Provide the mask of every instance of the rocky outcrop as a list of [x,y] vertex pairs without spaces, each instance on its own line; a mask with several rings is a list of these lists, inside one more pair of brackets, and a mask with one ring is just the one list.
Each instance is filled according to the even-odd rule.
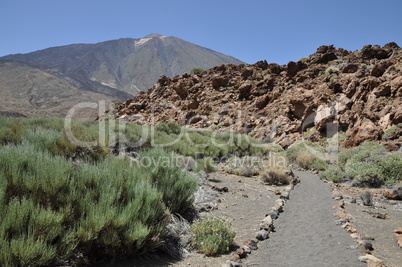
[[[245,134],[252,133],[255,138],[270,142],[277,142],[285,148],[302,137],[318,139],[325,136],[331,136],[336,128],[346,134],[342,145],[346,147],[356,146],[365,141],[381,140],[385,131],[391,128],[398,130],[402,127],[402,50],[396,43],[390,43],[382,47],[367,45],[360,51],[352,52],[330,46],[320,46],[317,52],[297,62],[290,62],[286,65],[268,64],[265,60],[252,65],[223,65],[198,74],[186,74],[170,78],[164,76],[148,91],[117,105],[108,117],[119,120],[124,120],[142,124],[150,124],[171,121],[197,128],[210,128],[219,132],[230,130]],[[398,150],[402,142],[401,134],[385,141],[392,143],[389,147]]]

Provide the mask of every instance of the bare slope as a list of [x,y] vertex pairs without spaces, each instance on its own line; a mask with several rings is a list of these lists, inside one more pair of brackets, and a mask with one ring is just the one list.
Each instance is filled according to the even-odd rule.
[[[157,34],[152,34],[140,39],[125,38],[93,44],[76,44],[50,48],[26,54],[9,55],[0,59],[11,61],[17,61],[42,70],[74,81],[79,89],[109,94],[114,89],[133,95],[150,88],[157,80],[162,75],[172,76],[191,71],[195,67],[206,69],[219,65],[229,63],[238,64],[242,62],[234,58],[191,43],[175,37],[168,37]],[[126,95],[122,94],[117,97],[128,98]]]

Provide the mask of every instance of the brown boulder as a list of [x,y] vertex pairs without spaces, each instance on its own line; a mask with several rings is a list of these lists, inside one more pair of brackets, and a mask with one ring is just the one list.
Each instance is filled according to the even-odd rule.
[[279,64],[274,63],[270,63],[272,64],[269,64],[268,69],[269,69],[271,73],[276,74],[280,74],[282,70]]
[[245,68],[241,74],[241,77],[244,79],[242,80],[246,80],[251,76],[252,76],[254,71],[253,68],[249,67]]
[[318,63],[325,64],[329,62],[330,61],[334,60],[338,58],[335,53],[331,52],[327,53],[326,53],[317,57],[317,58],[312,62],[316,64]]
[[373,93],[377,96],[389,96],[391,93],[391,85],[388,83],[384,83],[374,89]]
[[299,60],[296,64],[296,62],[290,61],[287,65],[288,76],[290,77],[294,77],[297,73],[298,72],[303,69],[307,68],[307,65]]
[[358,120],[354,126],[349,128],[346,133],[346,138],[343,144],[346,147],[350,147],[357,146],[362,143],[366,141],[371,141],[378,140],[378,139],[380,135],[380,131],[376,125],[370,120],[366,118],[365,118]]
[[179,81],[175,84],[173,88],[177,94],[183,98],[185,98],[188,94],[188,92],[186,88],[186,84],[183,80]]
[[376,77],[381,77],[387,69],[388,67],[392,65],[392,63],[385,61],[384,61],[380,63],[375,65],[370,71],[370,75]]
[[258,109],[262,109],[267,105],[269,101],[269,97],[266,95],[264,96],[259,97],[256,101],[256,106]]
[[227,86],[228,82],[229,82],[229,78],[227,77],[217,76],[212,79],[212,85],[214,88],[218,88],[223,86]]
[[391,54],[393,53],[386,49],[382,49],[381,47],[377,46],[365,45],[361,51],[362,57],[364,59],[385,59],[391,56]]
[[402,107],[400,106],[391,114],[392,121],[395,125],[396,124],[402,123]]
[[239,93],[240,98],[244,98],[248,96],[249,95],[252,88],[252,83],[249,81],[245,81],[247,82],[242,83],[238,89],[240,93],[240,95]]
[[343,68],[342,73],[354,73],[358,71],[359,66],[356,64],[349,64],[347,65]]
[[402,188],[401,186],[398,190],[394,190],[392,189],[386,190],[383,192],[383,196],[388,199],[393,200],[402,200]]

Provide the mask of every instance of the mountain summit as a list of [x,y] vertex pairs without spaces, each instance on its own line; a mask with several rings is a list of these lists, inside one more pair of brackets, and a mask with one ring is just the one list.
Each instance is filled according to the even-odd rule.
[[195,67],[206,69],[219,65],[229,63],[238,64],[242,62],[234,58],[174,37],[162,36],[156,32],[139,39],[126,38],[93,44],[76,44],[50,48],[26,54],[9,55],[0,59],[15,61],[37,68],[50,73],[69,77],[84,85],[83,90],[99,91],[97,85],[101,87],[105,86],[125,92],[131,95],[135,95],[140,91],[145,91],[153,86],[153,85],[161,75],[173,76],[189,72]]
[[[113,101],[124,100],[135,95],[139,92],[149,90],[161,75],[173,76],[189,72],[195,67],[206,69],[223,64],[238,64],[243,62],[234,58],[191,43],[176,37],[168,37],[154,33],[138,39],[125,38],[92,44],[75,44],[45,49],[25,54],[10,55],[0,58],[0,89],[10,97],[12,101],[0,101],[0,110],[7,111],[20,111],[21,104],[13,106],[9,104],[17,98],[27,95],[27,106],[40,101],[41,105],[34,105],[34,109],[42,110],[52,106],[52,111],[44,112],[49,115],[57,116],[65,114],[68,107],[64,107],[62,111],[56,109],[61,102],[77,103],[88,100],[79,96],[86,95],[92,100],[102,96]],[[67,87],[72,93],[67,96],[63,93],[63,98],[52,102],[52,99],[58,99],[60,92],[65,92]],[[17,89],[15,88],[15,77],[19,77]],[[18,96],[13,92],[18,89]],[[28,107],[28,114],[32,107]],[[24,83],[21,79],[27,80]],[[92,94],[97,94],[95,98]]]

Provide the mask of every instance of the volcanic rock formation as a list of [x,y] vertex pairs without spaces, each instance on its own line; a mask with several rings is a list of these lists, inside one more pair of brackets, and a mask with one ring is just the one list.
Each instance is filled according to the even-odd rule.
[[365,141],[386,139],[391,150],[397,149],[401,146],[402,110],[402,49],[395,43],[389,43],[382,47],[367,45],[361,50],[352,52],[330,46],[320,46],[315,53],[296,62],[290,62],[286,65],[268,64],[265,60],[252,65],[222,65],[198,74],[186,74],[172,78],[162,76],[150,90],[115,106],[108,116],[114,119],[134,122],[140,124],[153,124],[169,121],[175,121],[182,125],[189,125],[196,128],[209,128],[221,132],[231,129],[237,132],[249,134],[266,142],[276,142],[285,147],[304,137],[316,141],[323,137],[330,137],[338,131],[347,133],[342,145],[346,147],[356,146]]

